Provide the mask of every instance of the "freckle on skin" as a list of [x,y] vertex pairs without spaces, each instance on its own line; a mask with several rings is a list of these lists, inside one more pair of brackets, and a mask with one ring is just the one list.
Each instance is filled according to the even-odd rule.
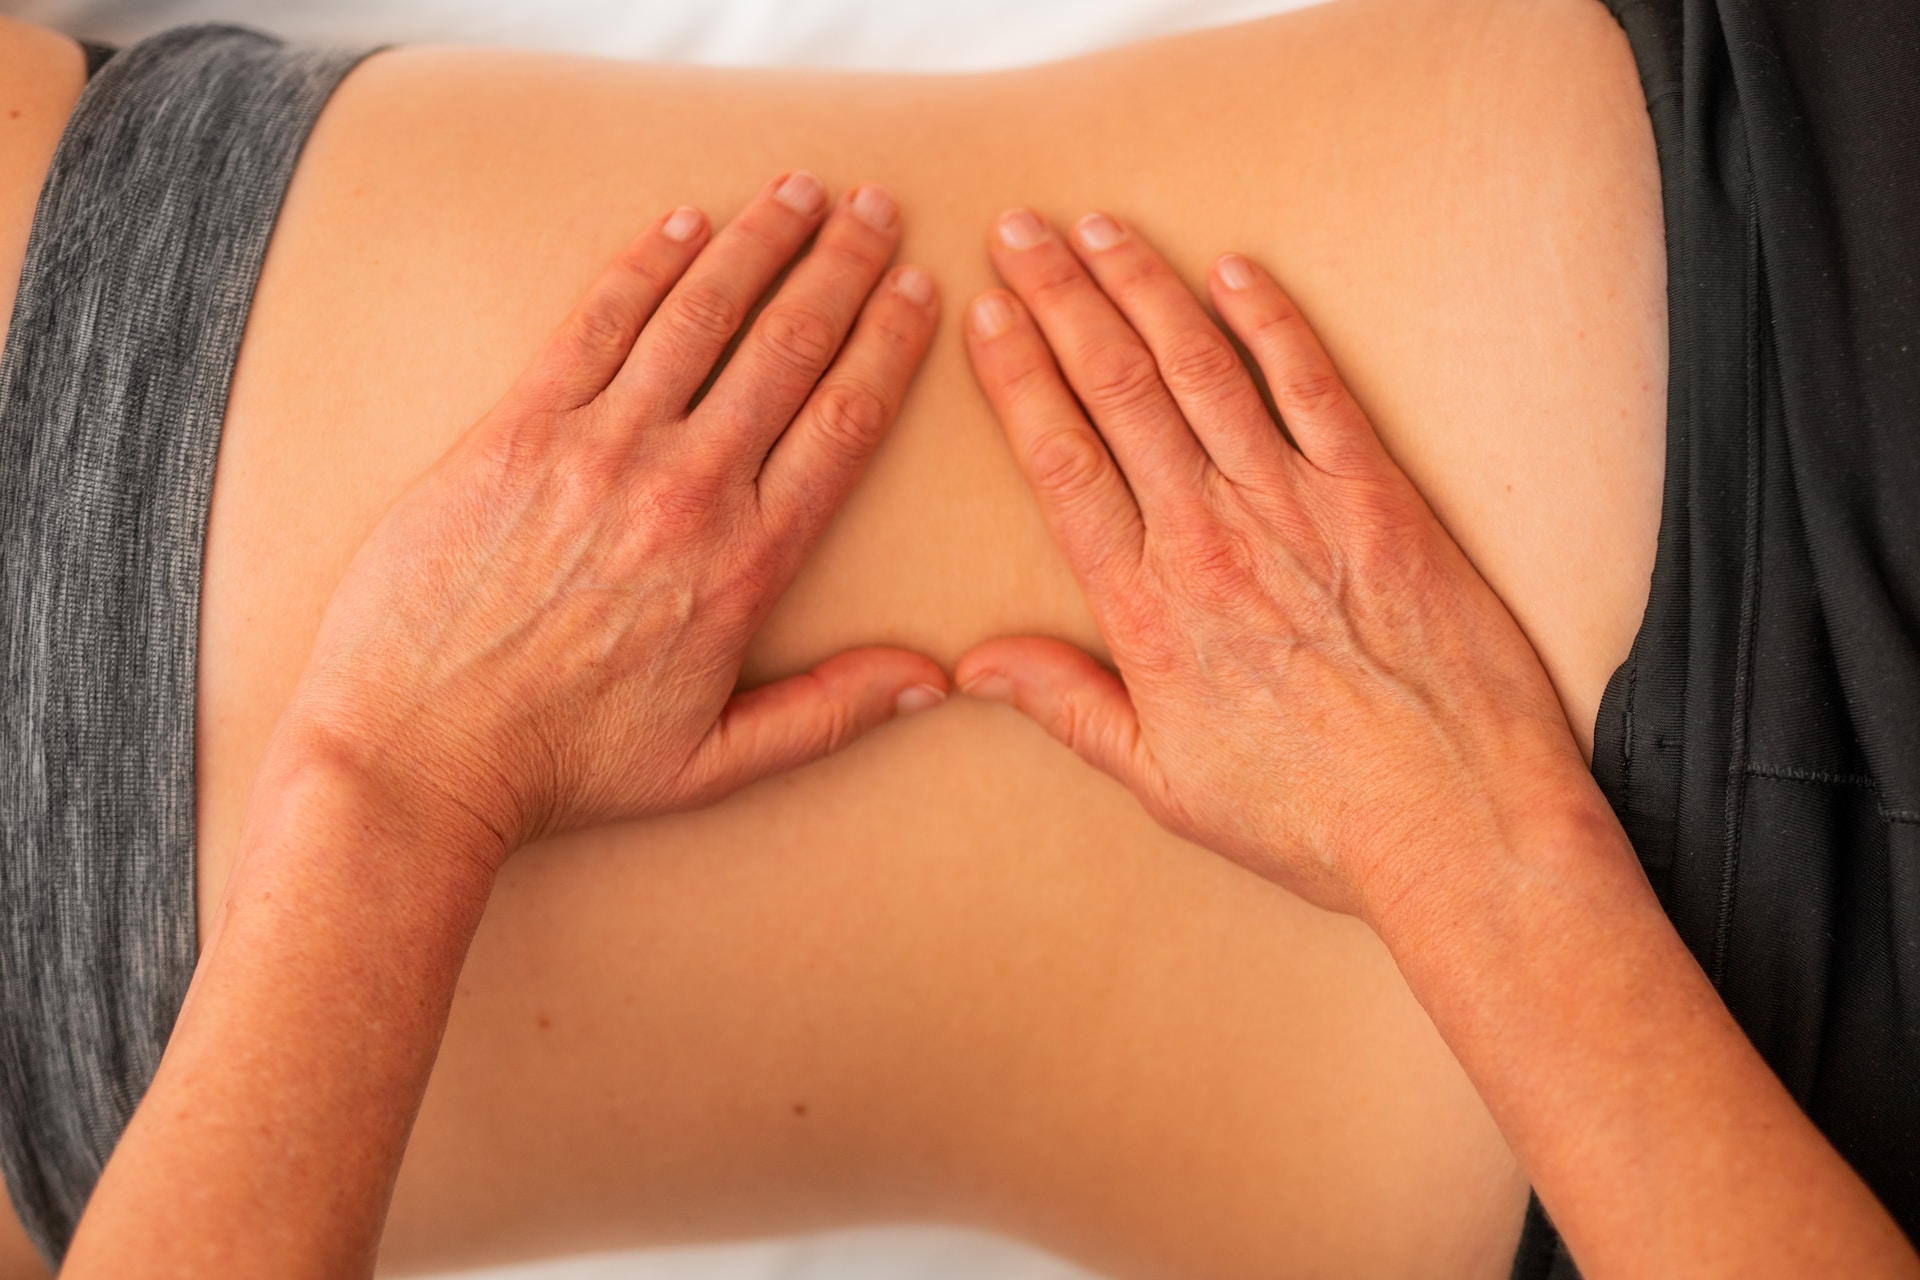
[[536,1024],[539,1029],[543,1030],[547,1030],[551,1028],[552,1024],[551,1018],[547,1015],[543,1013],[536,1016]]
[[20,118],[22,113],[20,109],[15,108],[9,110],[8,117],[11,120],[16,120]]
[[792,1107],[792,1112],[795,1118],[806,1118],[809,1113],[808,1105],[803,1102],[795,1102]]

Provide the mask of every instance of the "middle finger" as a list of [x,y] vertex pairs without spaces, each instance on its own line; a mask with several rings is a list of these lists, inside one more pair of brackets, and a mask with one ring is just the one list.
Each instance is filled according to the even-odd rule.
[[994,236],[993,255],[996,268],[1033,314],[1072,388],[1108,444],[1150,523],[1155,507],[1166,510],[1196,501],[1211,464],[1162,379],[1154,356],[1054,230],[1033,212],[1018,208],[1002,216]]

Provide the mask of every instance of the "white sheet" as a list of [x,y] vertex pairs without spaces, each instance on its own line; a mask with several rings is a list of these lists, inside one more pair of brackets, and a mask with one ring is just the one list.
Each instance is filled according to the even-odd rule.
[[372,41],[484,43],[723,65],[801,65],[904,70],[970,70],[1038,62],[1140,38],[1239,20],[1302,6],[1312,0],[14,0],[0,5],[18,16],[85,36],[121,42],[181,22],[217,20],[241,22],[295,38],[344,43]]
[[[245,23],[297,39],[332,43],[435,42],[505,45],[644,59],[724,65],[798,65],[883,70],[962,71],[1036,63],[1133,40],[1304,7],[1316,0],[11,0],[14,15],[83,36],[123,43],[174,24],[218,20]],[[890,1228],[740,1245],[648,1251],[470,1273],[465,1280],[1096,1280],[1064,1263],[991,1236],[936,1228]]]

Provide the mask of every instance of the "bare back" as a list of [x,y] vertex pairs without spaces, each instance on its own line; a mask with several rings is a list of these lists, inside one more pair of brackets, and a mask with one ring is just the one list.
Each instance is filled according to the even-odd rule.
[[[1236,247],[1271,266],[1308,311],[1395,453],[1534,639],[1582,738],[1643,608],[1659,507],[1665,387],[1664,268],[1652,140],[1626,40],[1592,0],[1351,0],[1278,18],[1013,74],[929,79],[717,72],[469,51],[405,50],[378,55],[351,76],[323,117],[289,194],[240,357],[216,485],[203,606],[199,763],[201,917],[219,900],[255,764],[344,563],[390,501],[502,392],[595,270],[647,217],[683,201],[723,217],[779,168],[888,184],[908,218],[904,256],[931,269],[952,306],[989,281],[982,240],[1000,208],[1022,202],[1064,219],[1098,206],[1124,215],[1194,278],[1216,251]],[[898,1216],[943,1216],[999,1225],[1121,1275],[1502,1275],[1511,1257],[1525,1185],[1483,1108],[1373,937],[1157,831],[1126,795],[1006,712],[958,703],[701,814],[583,834],[524,852],[507,869],[475,949],[396,1198],[385,1256],[393,1269],[440,1267],[547,1251]],[[1089,618],[976,390],[949,321],[891,439],[748,659],[753,681],[798,669],[849,643],[887,639],[948,659],[989,634],[1040,630],[1098,646]],[[0,134],[0,262],[11,282],[47,151]],[[79,90],[72,47],[4,25],[0,58],[31,43],[48,104]]]

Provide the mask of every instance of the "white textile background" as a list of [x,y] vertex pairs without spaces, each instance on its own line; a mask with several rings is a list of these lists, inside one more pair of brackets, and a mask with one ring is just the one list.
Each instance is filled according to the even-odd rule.
[[726,65],[798,65],[901,70],[972,70],[1037,62],[1169,32],[1236,21],[1302,6],[1312,0],[0,0],[0,9],[78,35],[121,41],[184,22],[219,20],[241,22],[293,38],[339,43],[432,41],[510,45],[613,56]]
[[[1316,0],[0,0],[0,10],[81,36],[123,43],[172,25],[203,21],[239,22],[299,40],[329,43],[428,42],[501,45],[650,60],[726,65],[788,65],[878,70],[967,71],[1036,63],[1135,40],[1303,7]],[[660,1249],[471,1273],[467,1280],[1095,1280],[1064,1263],[990,1236],[939,1228],[885,1228],[739,1245]]]

